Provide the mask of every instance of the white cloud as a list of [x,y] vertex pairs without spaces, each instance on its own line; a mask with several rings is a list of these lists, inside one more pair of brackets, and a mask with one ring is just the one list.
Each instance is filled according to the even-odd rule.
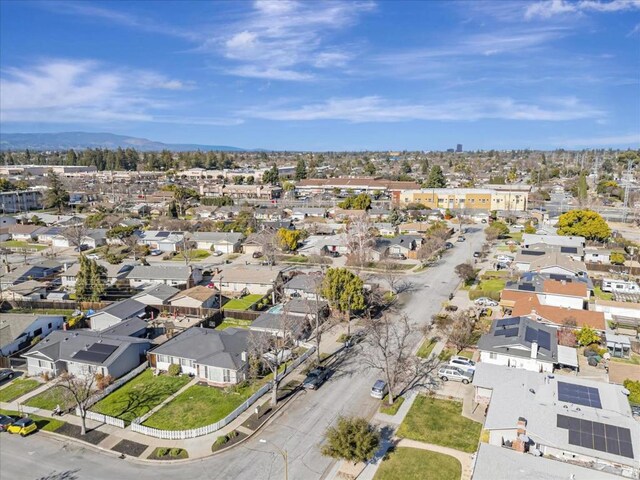
[[283,1],[262,0],[254,2],[252,11],[237,22],[224,28],[222,38],[212,38],[203,43],[200,50],[208,50],[212,48],[220,50],[227,59],[239,63],[234,67],[230,67],[227,71],[233,75],[257,78],[284,80],[307,80],[314,76],[313,69],[322,69],[345,66],[352,56],[342,48],[332,44],[330,40],[331,33],[352,25],[362,13],[372,10],[374,6],[373,2],[355,1],[307,2],[293,0]]
[[610,146],[631,146],[640,147],[640,134],[636,133],[631,134],[606,136],[602,137],[574,138],[572,139],[554,139],[551,143],[558,146],[574,148],[587,147]]
[[510,98],[469,98],[452,101],[434,102],[422,104],[412,104],[396,102],[377,96],[367,96],[356,98],[333,98],[324,102],[305,105],[292,108],[275,108],[268,106],[247,110],[241,113],[249,117],[285,121],[339,120],[356,123],[377,122],[395,122],[416,120],[435,121],[473,121],[483,119],[502,119],[532,121],[559,121],[600,118],[604,116],[604,111],[582,104],[579,100],[569,97],[543,99],[539,104],[517,101]]
[[89,60],[78,61],[66,60],[51,60],[29,68],[10,68],[3,70],[0,79],[0,118],[1,122],[94,123],[121,121],[159,121],[159,113],[174,108],[175,104],[162,93],[193,88],[192,84],[169,78],[156,72],[144,70],[131,70],[123,71]]
[[609,1],[593,0],[582,0],[578,1],[562,0],[544,0],[529,5],[525,11],[525,18],[529,19],[537,17],[542,18],[549,18],[558,15],[571,13],[576,14],[590,12],[616,12],[640,9],[640,0],[613,0]]

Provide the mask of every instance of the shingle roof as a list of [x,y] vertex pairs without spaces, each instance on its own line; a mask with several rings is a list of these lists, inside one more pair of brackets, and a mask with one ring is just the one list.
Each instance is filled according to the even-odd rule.
[[129,279],[136,279],[171,280],[187,281],[191,274],[190,268],[186,266],[174,265],[136,265],[131,271],[128,276]]
[[[490,332],[481,336],[478,345],[479,350],[501,353],[512,356],[529,357],[531,353],[532,341],[538,342],[538,354],[537,358],[549,362],[555,362],[557,359],[557,345],[556,328],[545,326],[526,317],[513,317],[508,319],[498,319],[493,321]],[[546,333],[550,341],[547,349],[545,343],[539,340],[540,332]],[[517,330],[517,334],[512,336],[505,336],[505,330]],[[498,326],[499,322],[512,321],[507,327]]]
[[101,313],[106,313],[122,320],[135,316],[142,311],[144,311],[146,307],[145,305],[133,299],[127,299],[117,302],[116,302],[89,316],[90,318]]
[[575,322],[578,328],[586,325],[599,330],[605,330],[605,321],[604,314],[600,312],[565,308],[546,305],[542,305],[539,301],[536,294],[512,291],[508,292],[504,291],[503,294],[508,294],[511,299],[515,301],[512,311],[512,316],[529,316],[533,315],[538,316],[549,322],[559,325],[563,325],[567,322]]
[[220,368],[239,369],[246,363],[242,358],[242,352],[248,352],[248,340],[250,333],[247,329],[229,328],[221,331],[205,328],[191,327],[150,352],[159,355],[169,355],[194,360],[196,363]]
[[133,297],[134,299],[141,296],[148,295],[159,299],[164,301],[172,297],[181,290],[176,288],[169,285],[163,284],[159,284],[150,287],[144,290],[138,294]]
[[196,286],[185,290],[175,295],[170,301],[175,301],[179,299],[187,297],[203,302],[217,295],[217,291],[213,288],[209,288],[205,286]]

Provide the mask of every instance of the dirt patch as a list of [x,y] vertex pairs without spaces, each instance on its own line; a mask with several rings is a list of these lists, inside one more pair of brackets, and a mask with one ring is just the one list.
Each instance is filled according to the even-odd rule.
[[55,432],[63,435],[81,440],[92,444],[97,445],[101,442],[108,437],[108,434],[101,432],[97,430],[88,430],[85,435],[81,435],[81,427],[69,423],[65,423],[64,425],[56,430]]
[[122,440],[112,448],[112,450],[121,453],[131,456],[135,457],[139,457],[148,447],[148,445],[143,444],[135,442],[128,440]]

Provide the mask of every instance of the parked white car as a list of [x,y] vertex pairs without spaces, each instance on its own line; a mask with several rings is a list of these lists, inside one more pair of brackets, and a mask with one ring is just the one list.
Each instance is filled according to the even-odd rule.
[[453,356],[449,361],[449,366],[454,366],[466,371],[475,372],[476,365],[474,361],[462,356]]
[[445,382],[450,380],[455,381],[459,381],[464,384],[468,384],[472,381],[473,377],[473,372],[465,371],[457,367],[453,366],[446,366],[439,368],[438,373],[439,377]]
[[101,257],[97,254],[90,254],[85,256],[87,257],[85,258],[92,260],[99,260],[100,258]]
[[498,261],[506,263],[510,263],[514,261],[514,257],[506,255],[499,255],[495,257]]
[[488,306],[493,307],[498,306],[498,302],[494,300],[487,297],[480,297],[474,301],[475,304],[479,306]]

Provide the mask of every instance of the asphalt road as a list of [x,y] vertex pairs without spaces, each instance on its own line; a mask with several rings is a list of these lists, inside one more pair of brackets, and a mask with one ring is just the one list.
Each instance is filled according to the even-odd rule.
[[[156,480],[182,478],[194,479],[214,479],[263,480],[284,478],[283,459],[272,445],[258,442],[261,437],[287,451],[289,459],[289,479],[311,480],[324,478],[335,462],[320,454],[319,447],[326,429],[340,415],[372,416],[380,403],[369,396],[370,387],[379,375],[374,372],[364,370],[359,362],[358,348],[354,348],[337,361],[335,373],[318,391],[302,393],[292,400],[283,413],[257,436],[237,448],[208,459],[177,465],[160,465],[140,464],[107,455],[67,442],[36,434],[25,439],[0,433],[0,479],[5,480],[90,480],[110,480],[117,479]],[[417,345],[421,337],[420,328],[430,322],[431,316],[440,310],[441,304],[456,287],[458,279],[454,272],[456,265],[472,258],[473,251],[478,250],[483,240],[482,225],[469,227],[466,242],[456,243],[454,248],[445,254],[438,264],[420,274],[409,277],[411,284],[401,299],[401,305],[416,327],[412,339]]]

